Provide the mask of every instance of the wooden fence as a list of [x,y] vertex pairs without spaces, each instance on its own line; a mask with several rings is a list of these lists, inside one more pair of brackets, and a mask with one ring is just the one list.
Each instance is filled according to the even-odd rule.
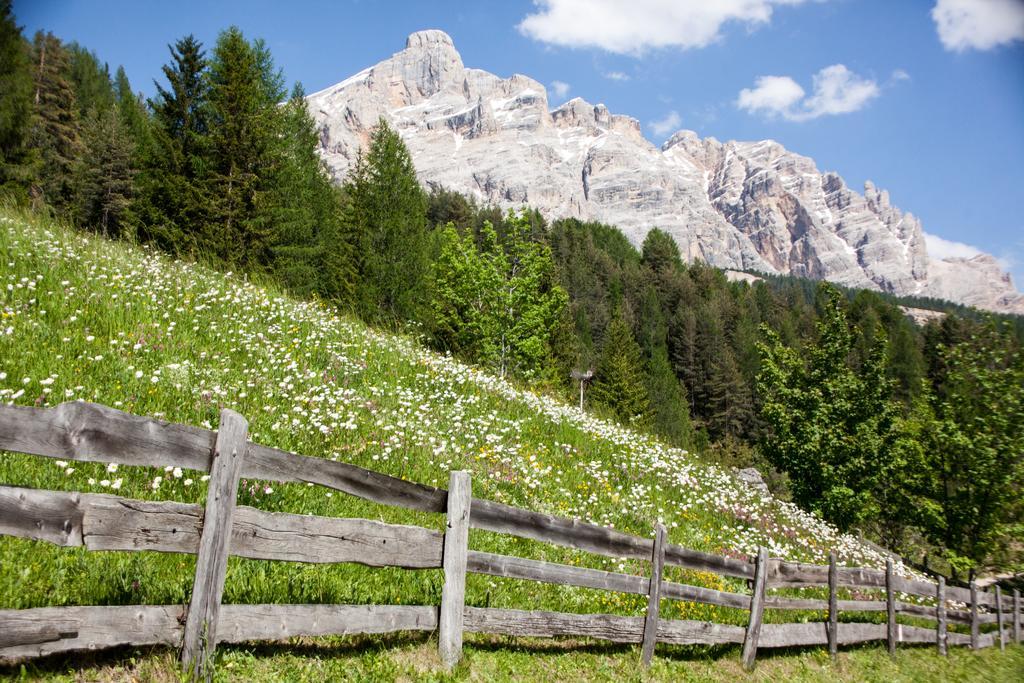
[[[576,520],[529,511],[472,496],[469,473],[452,471],[448,491],[398,479],[342,462],[293,454],[247,441],[246,419],[229,410],[222,411],[218,432],[131,415],[100,405],[76,402],[49,409],[0,406],[0,449],[62,459],[209,471],[207,507],[168,501],[139,501],[112,495],[59,492],[0,485],[0,534],[95,550],[155,551],[197,554],[195,582],[189,606],[85,606],[0,610],[0,657],[6,660],[120,645],[168,645],[180,647],[183,664],[195,677],[208,677],[215,644],[306,636],[403,631],[438,631],[440,658],[450,667],[460,659],[464,632],[530,636],[580,636],[640,645],[643,664],[650,663],[656,644],[741,644],[743,665],[752,669],[758,648],[824,645],[834,654],[841,645],[884,639],[892,652],[899,643],[929,643],[944,654],[948,645],[983,647],[1020,640],[1021,600],[1017,590],[1011,596],[951,586],[896,576],[890,560],[886,570],[838,567],[834,553],[826,566],[769,559],[765,548],[749,561],[703,553],[669,543],[661,525],[650,539]],[[441,606],[371,605],[221,605],[228,554],[246,558],[313,563],[353,562],[376,567],[444,568]],[[372,502],[447,515],[445,532],[368,520],[267,512],[235,504],[240,477],[319,484]],[[480,608],[464,605],[465,572],[648,596],[646,617]],[[639,576],[470,550],[468,528],[504,533],[617,558],[650,561],[650,574]],[[747,626],[658,618],[662,599],[707,604],[750,611]],[[751,593],[721,591],[664,580],[664,567],[681,567],[745,580]],[[822,610],[828,621],[807,623],[763,623],[764,610]],[[808,587],[828,588],[828,600],[770,595],[769,590]],[[886,623],[840,623],[839,612],[886,612]],[[884,591],[884,600],[837,599],[840,588]],[[902,615],[936,622],[934,629],[899,623]],[[924,606],[896,599],[898,594],[924,597],[935,604]],[[969,633],[949,631],[949,623],[969,626]],[[998,625],[996,632],[981,632],[989,623]]]

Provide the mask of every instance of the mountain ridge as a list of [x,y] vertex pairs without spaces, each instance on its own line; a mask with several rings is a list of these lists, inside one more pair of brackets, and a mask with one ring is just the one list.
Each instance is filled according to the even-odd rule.
[[443,186],[504,207],[532,206],[551,219],[572,217],[615,225],[637,246],[653,226],[672,234],[686,260],[701,259],[722,268],[797,275],[902,295],[929,296],[1005,313],[1024,313],[1024,299],[992,255],[939,259],[929,257],[920,220],[892,205],[888,193],[866,181],[863,195],[849,188],[837,173],[820,171],[812,158],[793,153],[774,140],[722,142],[681,129],[658,147],[643,137],[639,121],[576,97],[551,110],[544,85],[520,73],[504,79],[485,71],[465,67],[452,39],[441,30],[411,33],[403,51],[306,98],[320,133],[321,153],[336,180],[342,180],[381,116],[401,133],[422,182],[428,186]]

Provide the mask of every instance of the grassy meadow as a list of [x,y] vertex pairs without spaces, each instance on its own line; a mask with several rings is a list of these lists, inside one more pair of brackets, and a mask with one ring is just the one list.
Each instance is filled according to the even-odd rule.
[[[415,338],[379,332],[318,302],[298,302],[275,288],[172,259],[150,250],[82,234],[8,207],[0,210],[0,403],[45,406],[81,399],[176,422],[216,428],[220,408],[232,408],[249,419],[251,440],[302,454],[341,460],[417,482],[446,487],[450,469],[471,469],[474,495],[649,535],[658,521],[667,525],[672,543],[741,558],[765,544],[774,557],[823,563],[834,547],[842,564],[884,567],[884,557],[817,518],[739,483],[730,473],[689,454],[432,351]],[[174,604],[187,602],[195,569],[192,556],[151,553],[93,553],[0,536],[0,609],[56,605]],[[441,570],[370,569],[357,565],[317,566],[230,559],[224,602],[438,604],[442,585]],[[291,646],[223,647],[218,675],[231,679],[343,678],[381,680],[434,677],[442,681],[428,638],[398,637],[304,640]],[[458,681],[586,676],[600,681],[637,678],[633,648],[470,637],[466,663],[451,675]],[[890,661],[878,647],[845,652],[834,668],[820,652],[766,656],[757,674],[805,680],[924,680],[943,667],[941,678],[968,680],[981,671],[1024,671],[1021,651],[956,653],[945,664],[926,649],[913,649]],[[203,502],[206,486],[201,472],[71,462],[7,453],[0,460],[0,484],[114,494],[135,498]],[[467,605],[641,615],[647,598],[472,575],[467,579]],[[443,517],[380,506],[319,487],[245,480],[238,502],[272,511],[370,518],[442,529]],[[174,656],[158,649],[34,663],[0,672],[74,679],[174,679]],[[473,530],[469,544],[476,549],[646,575],[648,563],[608,558]],[[738,677],[738,652],[696,648],[661,648],[650,677],[701,680]],[[665,601],[663,617],[745,623],[747,613],[710,606]],[[672,568],[666,578],[718,589],[746,590],[740,581]],[[822,613],[769,614],[769,620],[822,619]]]

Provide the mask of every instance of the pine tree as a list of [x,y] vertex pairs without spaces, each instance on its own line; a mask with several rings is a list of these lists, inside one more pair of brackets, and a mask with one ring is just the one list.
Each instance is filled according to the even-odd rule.
[[33,99],[34,109],[30,143],[40,152],[41,164],[39,179],[32,189],[34,201],[43,201],[58,209],[66,208],[71,198],[70,183],[73,163],[79,151],[78,118],[75,96],[69,80],[69,65],[67,53],[59,40],[50,33],[37,32],[33,45],[34,94]]
[[644,375],[641,351],[620,311],[616,311],[607,331],[602,348],[602,354],[590,394],[591,402],[610,408],[623,423],[638,428],[648,427],[651,419],[651,406]]
[[401,321],[419,319],[429,299],[425,287],[429,266],[426,224],[426,196],[419,184],[411,158],[399,135],[382,118],[373,132],[368,151],[359,157],[345,185],[349,202],[346,208],[346,223],[356,238],[359,275],[358,309],[365,319]]
[[658,345],[653,350],[648,363],[647,386],[652,408],[652,424],[653,430],[671,444],[682,447],[691,446],[694,438],[694,431],[689,414],[689,405],[685,389],[673,371],[665,345]]
[[24,197],[36,173],[37,157],[35,151],[30,145],[30,137],[33,113],[33,79],[29,46],[22,36],[21,29],[15,24],[10,0],[0,0],[0,191],[10,191]]
[[83,153],[75,164],[72,186],[74,190],[73,214],[80,225],[99,231],[105,236],[123,237],[132,235],[133,223],[130,210],[133,189],[132,142],[116,110],[111,107],[104,110],[91,110],[83,124]]
[[[296,84],[288,103],[281,108],[281,131],[276,169],[271,185],[270,204],[272,208],[274,235],[272,248],[273,270],[282,283],[295,293],[305,295],[315,292],[340,304],[352,304],[351,294],[355,279],[352,238],[343,233],[339,199],[322,160],[317,153],[318,138],[314,122],[308,111],[301,84]],[[330,263],[329,269],[324,268],[325,257]]]
[[115,104],[115,96],[108,65],[101,62],[95,53],[73,42],[67,46],[69,66],[69,76],[75,95],[79,120],[83,120],[93,111],[104,112]]
[[[157,97],[148,103],[153,112],[153,123],[142,129],[142,135],[138,138],[141,169],[137,182],[139,198],[136,211],[140,216],[140,236],[172,253],[196,253],[203,227],[206,223],[210,201],[203,181],[207,175],[206,140],[208,129],[208,85],[206,79],[207,64],[201,43],[190,35],[169,46],[171,62],[161,68],[169,86],[156,83]],[[127,96],[120,96],[120,102],[127,102]],[[138,120],[133,127],[138,129]]]
[[133,92],[124,68],[119,65],[114,81],[115,104],[120,120],[131,140],[134,149],[133,164],[136,168],[141,164],[141,150],[147,145],[150,135],[149,117],[142,96]]
[[209,67],[209,110],[210,174],[206,181],[207,194],[211,201],[212,212],[202,237],[203,244],[210,254],[232,267],[247,270],[262,270],[270,261],[270,250],[273,239],[272,217],[267,209],[267,197],[274,172],[276,141],[280,132],[278,103],[284,96],[282,76],[276,69],[265,45],[260,39],[250,44],[237,27],[231,27],[220,34]]
[[642,249],[643,262],[657,274],[667,270],[682,269],[682,262],[677,244],[671,236],[662,230],[655,228],[650,231],[644,241]]

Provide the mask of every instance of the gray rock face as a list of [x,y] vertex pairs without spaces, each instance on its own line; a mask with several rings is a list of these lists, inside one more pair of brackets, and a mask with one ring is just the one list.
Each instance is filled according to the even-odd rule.
[[756,468],[750,467],[739,470],[737,474],[737,478],[752,488],[767,494],[769,493],[769,488],[765,482],[760,472]]
[[438,185],[475,196],[479,201],[509,207],[531,205],[550,218],[573,217],[616,225],[638,246],[652,227],[660,227],[675,238],[685,259],[702,259],[721,268],[797,275],[900,294],[913,294],[947,299],[994,310],[1024,313],[1024,298],[991,256],[938,260],[928,257],[920,221],[890,204],[888,193],[867,182],[862,195],[848,188],[837,174],[819,172],[813,160],[793,153],[773,141],[723,142],[680,130],[659,149],[644,138],[638,121],[576,98],[550,111],[545,87],[522,74],[503,79],[487,72],[465,67],[449,35],[432,29],[411,34],[403,51],[307,99],[319,127],[322,155],[337,180],[342,180],[381,116],[403,135],[423,184]]

